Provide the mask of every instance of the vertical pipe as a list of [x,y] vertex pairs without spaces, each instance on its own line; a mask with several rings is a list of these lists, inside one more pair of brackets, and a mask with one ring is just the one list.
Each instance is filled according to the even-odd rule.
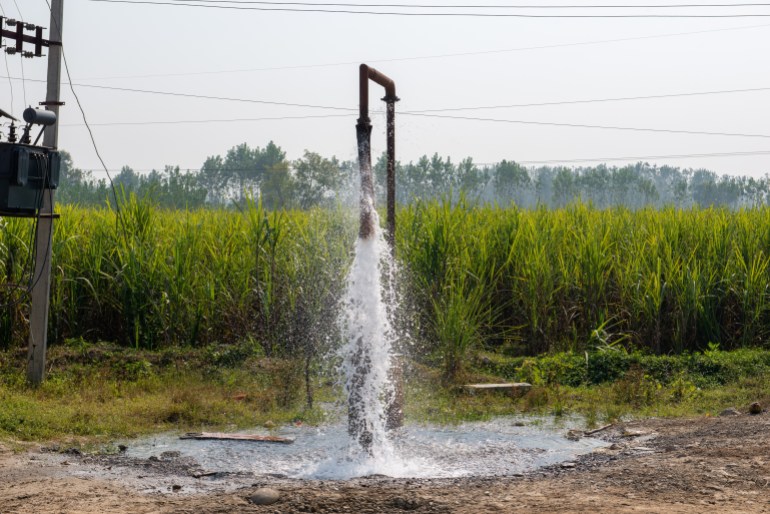
[[368,93],[369,67],[365,64],[361,64],[359,68],[359,123],[364,120],[369,123],[368,102],[369,104]]
[[387,207],[387,240],[392,254],[395,255],[395,232],[396,228],[395,211],[395,111],[395,104],[396,98],[384,97],[387,104]]
[[359,238],[366,239],[374,235],[374,185],[371,162],[371,137],[372,127],[368,112],[368,90],[369,68],[363,63],[360,67],[359,80],[360,97],[359,102],[360,115],[356,128],[357,132],[358,154],[361,183]]
[[[359,66],[359,118],[356,126],[361,187],[359,238],[366,239],[374,235],[376,229],[374,220],[375,198],[374,181],[371,162],[371,137],[372,127],[369,115],[369,94],[368,81],[372,80],[385,88],[387,95],[383,98],[387,106],[387,230],[386,238],[392,254],[394,254],[395,244],[395,102],[399,100],[396,95],[394,81],[364,63]],[[348,402],[348,430],[351,435],[356,435],[362,447],[370,451],[372,442],[372,433],[360,409],[360,392],[355,389],[364,383],[371,363],[364,341],[358,340],[351,360],[355,375],[352,380],[352,388]],[[403,382],[401,361],[396,357],[389,373],[395,389],[386,397],[386,428],[390,430],[399,427],[403,424]]]
[[[371,165],[371,135],[372,127],[368,114],[368,90],[369,70],[365,64],[361,64],[359,71],[359,117],[356,127],[359,168],[361,179],[359,238],[367,239],[373,235],[375,231],[373,211],[374,207],[374,189]],[[355,347],[351,360],[354,375],[351,380],[348,402],[348,433],[357,438],[360,446],[370,453],[373,440],[372,430],[367,424],[365,414],[362,410],[361,400],[362,392],[371,363],[365,342],[359,338],[355,343]]]

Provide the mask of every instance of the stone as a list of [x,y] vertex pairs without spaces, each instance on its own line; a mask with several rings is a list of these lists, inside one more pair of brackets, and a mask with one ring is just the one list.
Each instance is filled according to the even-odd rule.
[[753,402],[749,407],[749,413],[753,415],[761,414],[763,409],[762,408],[761,404],[758,402]]
[[582,431],[571,429],[573,430],[570,430],[565,434],[565,438],[571,441],[579,441],[583,435]]
[[181,457],[181,452],[177,451],[165,451],[161,453],[160,458],[163,459],[173,459]]
[[391,506],[397,509],[406,511],[410,511],[419,509],[423,505],[420,501],[416,499],[412,499],[396,497],[390,502]]
[[256,505],[270,505],[276,503],[280,498],[280,492],[274,489],[270,488],[260,488],[247,498],[250,502]]
[[171,488],[173,492],[179,492],[182,488],[182,486],[177,484],[173,484]]
[[722,417],[732,416],[736,416],[740,415],[740,413],[736,408],[732,407],[730,407],[720,412],[719,416]]
[[119,444],[118,447],[119,452],[122,453],[126,452],[128,448],[129,447],[123,444]]

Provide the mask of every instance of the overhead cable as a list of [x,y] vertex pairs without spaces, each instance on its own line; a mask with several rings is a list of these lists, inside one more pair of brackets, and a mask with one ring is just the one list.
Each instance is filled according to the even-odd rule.
[[[435,114],[438,110],[431,111],[400,111],[399,115],[441,119],[541,126],[627,131],[716,136],[754,138],[770,138],[770,134],[717,132],[639,127],[612,126],[577,123],[551,122],[531,120],[517,120]],[[354,113],[358,109],[335,106],[328,106],[250,99],[235,98],[162,91],[81,84],[74,84],[70,82],[71,87],[77,86],[137,93],[165,95],[203,99],[210,99],[251,103],[343,111]],[[100,125],[115,124],[131,125],[169,123],[204,123],[223,122],[228,120],[167,120],[158,122],[122,122],[104,123]],[[314,116],[284,116],[282,117],[238,119],[229,121],[260,121],[284,119],[307,119]],[[601,101],[618,101],[622,99],[593,99],[592,102]],[[582,101],[567,101],[588,103],[589,99]],[[751,90],[764,90],[767,88],[755,88]],[[649,98],[658,97],[665,97],[658,95]],[[644,97],[634,97],[639,100]],[[700,94],[709,94],[707,91]],[[742,90],[731,90],[735,92]]]
[[697,158],[714,158],[744,156],[770,155],[770,150],[758,150],[754,151],[709,153],[675,154],[665,155],[643,156],[609,157],[585,158],[549,160],[516,161],[517,163],[526,165],[541,164],[578,163],[589,162],[603,162],[626,161],[641,161],[659,159],[674,159]]
[[93,80],[123,79],[130,78],[148,78],[231,73],[271,71],[303,69],[357,65],[363,62],[379,63],[426,60],[483,55],[554,49],[582,46],[587,46],[665,38],[754,29],[770,27],[770,23],[744,26],[661,34],[642,36],[634,36],[612,39],[541,45],[503,49],[487,50],[419,56],[387,58],[379,59],[364,59],[343,62],[251,68],[190,72],[169,73],[97,77],[89,78]]
[[656,4],[546,4],[542,5],[534,4],[525,5],[515,4],[500,4],[496,5],[486,4],[415,4],[393,3],[327,2],[270,1],[244,0],[168,0],[175,3],[190,2],[208,4],[234,4],[321,7],[381,8],[450,9],[518,9],[526,10],[539,9],[633,9],[652,8],[656,9],[677,8],[741,8],[770,6],[769,2],[743,2],[708,4],[704,3]]
[[320,13],[418,17],[464,17],[487,18],[580,18],[585,19],[596,18],[739,18],[770,17],[770,13],[741,13],[719,14],[533,14],[511,13],[455,12],[415,12],[393,11],[379,11],[340,9],[299,8],[293,7],[258,7],[250,6],[201,4],[181,2],[149,0],[88,0],[92,2],[137,5],[149,5],[183,7],[191,7],[242,11]]
[[530,120],[513,120],[503,119],[459,116],[421,113],[415,112],[399,112],[400,115],[467,121],[475,121],[496,123],[559,127],[624,131],[664,133],[679,134],[735,137],[754,138],[770,138],[770,134],[759,134],[716,132],[685,130],[641,127],[633,127],[600,125],[556,122],[550,122]]
[[[535,107],[597,103],[652,100],[657,99],[748,93],[770,91],[770,87],[755,87],[753,88],[741,88],[720,90],[667,93],[650,95],[581,99],[575,99],[524,103],[481,106],[449,107],[406,111],[413,115],[428,113],[446,112],[453,111]],[[262,104],[295,107],[347,111],[352,112],[358,109],[339,106],[304,104],[266,100],[206,95],[168,91],[108,86],[84,83],[74,83],[79,87],[137,93],[173,96],[188,98]],[[228,120],[190,120],[190,123],[212,122]],[[7,78],[11,80],[22,80],[18,77],[0,76],[0,78]],[[26,79],[33,82],[46,82],[42,80]],[[249,121],[252,119],[244,119],[240,121]],[[189,122],[180,120],[175,122]]]
[[[707,153],[693,153],[661,155],[623,156],[556,159],[546,160],[515,160],[514,162],[524,165],[577,163],[600,162],[637,161],[642,161],[662,159],[715,158],[749,156],[770,155],[770,150],[752,150],[748,151],[725,152]],[[134,172],[151,172],[153,171],[162,172],[164,167],[156,168],[130,169]],[[199,170],[201,166],[178,166],[171,166],[183,170]],[[473,163],[477,166],[483,166],[487,167],[499,164],[499,163]],[[90,173],[104,173],[106,170],[89,170],[87,169],[83,171]],[[235,169],[227,168],[232,171],[248,171],[248,169]],[[111,172],[119,172],[123,170],[112,169]]]

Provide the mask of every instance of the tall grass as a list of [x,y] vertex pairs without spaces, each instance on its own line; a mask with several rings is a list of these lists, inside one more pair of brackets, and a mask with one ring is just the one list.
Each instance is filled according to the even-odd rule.
[[[397,246],[407,318],[424,359],[442,364],[448,376],[459,374],[475,350],[484,347],[522,356],[562,350],[582,351],[598,344],[626,344],[658,353],[693,351],[717,342],[724,349],[766,345],[770,329],[770,208],[735,211],[717,209],[599,210],[580,203],[556,210],[478,206],[462,200],[412,204],[399,211]],[[342,295],[356,232],[355,217],[341,210],[269,212],[258,200],[247,202],[241,211],[167,211],[131,197],[125,200],[120,222],[113,210],[60,207],[61,217],[55,224],[50,332],[53,343],[72,338],[113,341],[140,349],[253,340],[266,356],[295,356],[309,375],[313,358],[323,346],[334,342],[337,299]],[[25,288],[28,283],[30,220],[5,220],[0,228],[0,275],[3,281],[0,332],[3,345],[23,344],[27,327]]]
[[[770,332],[770,209],[732,211],[717,209],[599,210],[580,203],[558,210],[481,207],[445,203],[409,206],[400,212],[398,241],[399,257],[417,278],[411,281],[414,295],[422,295],[423,303],[414,316],[433,319],[433,333],[423,332],[444,350],[447,327],[460,326],[482,335],[485,346],[501,348],[515,355],[565,350],[581,351],[595,344],[627,344],[657,353],[692,351],[706,348],[711,341],[727,348],[764,345]],[[468,275],[475,277],[487,272],[480,291],[483,297],[468,295]],[[463,310],[453,303],[465,296],[469,307]],[[457,313],[457,319],[446,319],[449,306]],[[454,344],[465,344],[463,338],[455,335]],[[488,314],[490,308],[499,314],[492,319]],[[435,305],[445,306],[444,311],[437,311]]]
[[[270,213],[258,202],[248,203],[243,212],[162,210],[131,196],[123,202],[119,221],[111,209],[85,209],[68,206],[60,207],[61,217],[55,224],[51,300],[50,332],[53,343],[72,338],[115,341],[128,346],[143,348],[237,342],[250,337],[257,341],[267,355],[283,356],[319,340],[316,334],[334,330],[334,317],[327,314],[334,306],[346,273],[349,249],[356,234],[353,226],[342,212],[318,210],[303,212]],[[24,300],[22,263],[30,251],[18,242],[28,241],[29,220],[11,220],[0,232],[0,263],[5,263],[4,282],[15,293],[6,298]],[[17,321],[24,318],[8,307],[0,312],[0,327],[21,342],[26,328]]]

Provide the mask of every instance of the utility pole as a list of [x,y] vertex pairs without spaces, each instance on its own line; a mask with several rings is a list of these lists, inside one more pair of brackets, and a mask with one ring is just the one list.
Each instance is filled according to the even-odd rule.
[[[44,380],[47,345],[47,331],[50,294],[54,193],[53,189],[46,187],[43,191],[43,199],[39,214],[38,227],[35,245],[35,262],[31,297],[30,330],[28,350],[27,381],[33,385],[38,385]],[[55,124],[45,129],[43,146],[57,150],[58,140],[60,95],[63,15],[63,0],[51,0],[51,21],[49,31],[50,39],[48,57],[47,86],[46,101],[41,104],[57,115]]]

